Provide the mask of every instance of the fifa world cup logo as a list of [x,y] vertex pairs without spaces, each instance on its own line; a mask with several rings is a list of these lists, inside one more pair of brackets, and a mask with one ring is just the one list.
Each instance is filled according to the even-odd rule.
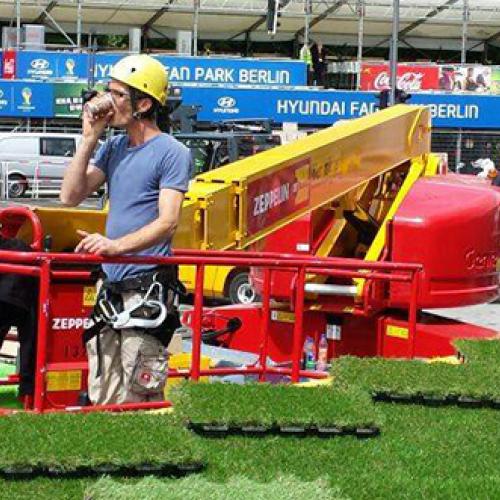
[[74,75],[75,62],[72,58],[68,58],[65,62],[66,72],[67,75],[72,76]]
[[32,94],[32,90],[28,87],[24,87],[21,92],[23,100],[23,105],[28,106],[32,105],[31,104]]

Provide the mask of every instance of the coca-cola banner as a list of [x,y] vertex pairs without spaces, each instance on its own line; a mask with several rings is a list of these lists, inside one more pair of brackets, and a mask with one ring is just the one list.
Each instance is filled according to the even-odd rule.
[[[407,91],[434,90],[439,88],[439,67],[430,65],[429,66],[417,65],[405,65],[399,64],[397,74],[397,87],[402,90]],[[388,89],[390,89],[390,70],[388,64],[379,64],[363,63],[361,73],[361,90],[374,90],[378,91]]]

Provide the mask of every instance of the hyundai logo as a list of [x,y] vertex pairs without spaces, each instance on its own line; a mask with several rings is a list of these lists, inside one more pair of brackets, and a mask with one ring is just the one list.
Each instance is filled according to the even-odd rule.
[[44,59],[35,59],[31,62],[31,66],[33,69],[40,70],[44,70],[48,68],[49,66],[49,61],[48,61]]
[[217,102],[218,104],[221,108],[232,108],[236,105],[236,101],[233,97],[227,96],[223,96],[225,97],[220,97]]

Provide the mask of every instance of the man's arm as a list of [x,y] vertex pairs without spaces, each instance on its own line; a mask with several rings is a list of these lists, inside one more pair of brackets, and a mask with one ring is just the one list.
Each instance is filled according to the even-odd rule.
[[95,146],[96,145],[83,139],[76,151],[72,161],[65,171],[60,194],[60,200],[64,206],[77,206],[101,186],[105,181],[105,175],[103,171],[89,163]]
[[182,204],[184,197],[184,193],[173,189],[165,188],[160,191],[159,204],[159,217],[149,224],[138,230],[115,240],[112,240],[97,233],[91,234],[84,231],[78,231],[83,238],[76,248],[74,252],[84,252],[110,256],[124,254],[135,253],[155,245],[164,241],[170,241],[173,237],[179,221]]
[[105,176],[104,172],[89,163],[95,148],[101,135],[112,117],[113,110],[108,115],[102,118],[94,120],[87,113],[83,112],[82,139],[70,164],[65,171],[60,194],[60,199],[63,204],[67,206],[77,206],[93,192],[99,188],[105,181]]

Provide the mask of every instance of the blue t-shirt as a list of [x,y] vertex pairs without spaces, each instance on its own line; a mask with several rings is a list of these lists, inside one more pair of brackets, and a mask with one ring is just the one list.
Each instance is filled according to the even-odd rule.
[[[109,197],[109,211],[106,224],[106,236],[113,240],[136,231],[155,220],[159,214],[159,194],[161,189],[168,188],[183,192],[187,192],[192,166],[190,150],[174,138],[167,134],[161,134],[136,147],[128,147],[128,135],[118,135],[105,142],[97,152],[93,162],[106,175]],[[104,264],[103,269],[108,279],[115,282],[127,277],[143,273],[153,266],[142,265]],[[166,240],[156,245],[136,253],[136,255],[155,255],[166,256],[170,255],[170,241]]]

